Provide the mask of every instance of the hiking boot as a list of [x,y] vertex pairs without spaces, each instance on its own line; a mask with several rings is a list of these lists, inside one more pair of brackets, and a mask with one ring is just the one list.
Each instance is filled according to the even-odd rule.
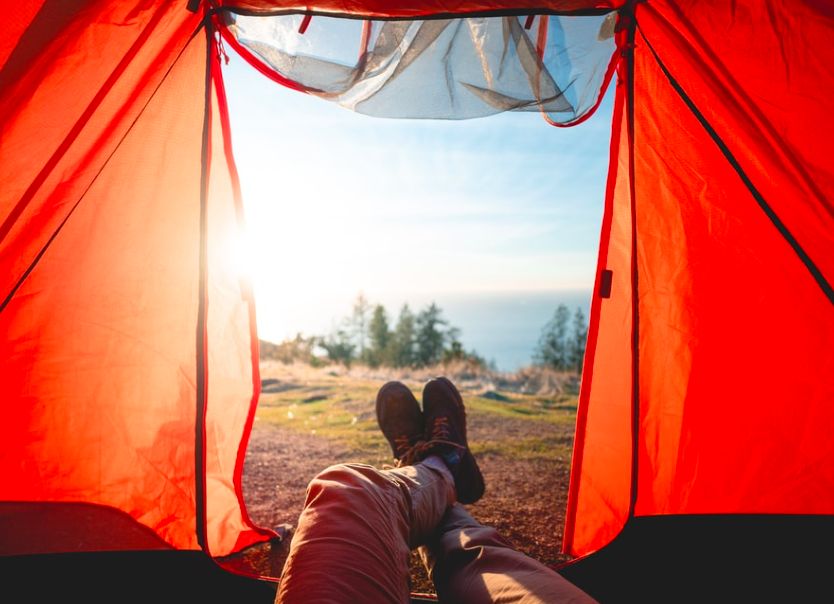
[[376,413],[379,427],[391,446],[397,467],[414,463],[418,454],[419,447],[422,443],[424,429],[423,416],[418,402],[410,390],[402,382],[393,381],[385,384],[378,392],[376,403]]
[[[482,497],[485,489],[484,480],[476,461],[467,444],[465,409],[461,395],[451,381],[444,377],[436,377],[427,383],[423,391],[423,411],[427,441],[422,448],[430,454],[436,454],[442,458],[454,476],[458,502],[465,504],[474,503]],[[427,453],[421,453],[422,458],[426,457]]]

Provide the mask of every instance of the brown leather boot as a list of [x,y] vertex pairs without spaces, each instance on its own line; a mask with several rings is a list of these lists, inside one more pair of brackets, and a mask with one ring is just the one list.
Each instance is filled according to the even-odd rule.
[[393,381],[385,384],[378,392],[376,403],[376,413],[379,427],[391,446],[397,467],[413,464],[417,461],[419,447],[422,443],[424,430],[423,416],[419,404],[410,390],[402,382]]
[[434,454],[442,458],[454,476],[458,502],[465,504],[475,502],[483,496],[485,489],[484,479],[475,459],[468,446],[466,432],[466,416],[462,397],[451,381],[444,377],[435,377],[426,384],[423,391],[423,413],[425,424],[425,443],[421,448],[420,458],[423,459],[429,455]]

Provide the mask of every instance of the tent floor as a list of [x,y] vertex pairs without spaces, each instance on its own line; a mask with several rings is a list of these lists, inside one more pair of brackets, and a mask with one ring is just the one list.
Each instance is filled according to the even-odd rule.
[[274,602],[277,583],[250,578],[228,572],[200,551],[152,550],[138,551],[82,552],[59,554],[41,554],[0,557],[0,575],[3,579],[4,590],[22,602],[126,602],[171,603],[258,603],[270,604]]
[[[189,551],[155,550],[126,552],[89,552],[65,554],[45,554],[14,556],[0,556],[0,574],[4,592],[13,596],[13,600],[32,604],[64,602],[82,602],[86,604],[100,604],[116,602],[140,602],[154,604],[274,604],[278,582],[237,575],[225,570],[201,552]],[[436,598],[413,596],[412,604],[437,604]]]
[[[784,602],[834,603],[834,516],[710,516],[670,516],[633,519],[613,542],[600,551],[559,568],[559,572],[604,604]],[[231,573],[202,552],[165,549],[138,549],[130,551],[76,551],[69,553],[0,553],[0,573],[5,593],[16,594],[17,600],[35,603],[78,600],[86,602],[139,601],[157,604],[178,602],[273,604],[278,582]],[[0,540],[8,545],[12,522],[4,522],[0,512]],[[415,597],[412,603],[437,601]]]
[[560,573],[604,604],[703,603],[779,602],[834,603],[834,516],[780,515],[704,515],[700,516],[663,516],[632,519],[620,535],[607,546],[595,553],[560,567]]
[[[275,579],[260,579],[245,572],[245,563],[234,573],[200,551],[174,550],[151,530],[139,524],[125,513],[110,507],[81,502],[0,502],[0,575],[5,593],[15,594],[16,600],[29,603],[77,601],[88,603],[145,602],[153,604],[214,603],[273,604],[278,584]],[[437,601],[415,595],[412,603]]]

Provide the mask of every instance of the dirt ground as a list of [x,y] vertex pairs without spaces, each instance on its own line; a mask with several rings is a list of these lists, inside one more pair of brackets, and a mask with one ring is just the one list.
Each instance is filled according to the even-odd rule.
[[[354,461],[349,451],[339,445],[312,435],[302,434],[256,421],[250,437],[243,474],[243,493],[249,515],[256,525],[279,531],[285,538],[255,546],[227,560],[226,564],[231,568],[276,578],[280,576],[295,526],[303,504],[308,482],[321,470],[335,463]],[[570,559],[560,553],[569,479],[570,459],[511,459],[499,454],[483,454],[477,458],[487,485],[485,497],[467,508],[475,519],[496,528],[520,550],[550,567]],[[468,429],[470,443],[522,431],[529,436],[531,423],[488,415],[470,417]],[[436,593],[416,553],[412,557],[412,591],[421,594]],[[565,445],[573,442],[573,432],[566,428],[555,434],[552,426],[542,425],[540,429],[547,432],[547,437]]]

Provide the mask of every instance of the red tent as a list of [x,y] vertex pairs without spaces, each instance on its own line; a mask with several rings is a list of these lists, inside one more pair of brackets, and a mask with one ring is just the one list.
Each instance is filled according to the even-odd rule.
[[[609,179],[578,420],[564,544],[577,561],[560,570],[602,601],[667,601],[667,588],[714,596],[718,576],[745,593],[815,595],[830,555],[799,556],[834,536],[834,441],[828,440],[834,420],[834,307],[834,166],[826,152],[834,130],[829,98],[834,90],[834,7],[828,3],[549,0],[529,3],[467,0],[444,2],[321,1],[300,6],[278,0],[164,2],[160,0],[29,1],[6,11],[6,34],[0,42],[0,371],[0,555],[16,577],[30,554],[98,550],[192,552],[209,559],[239,551],[271,534],[249,521],[240,490],[243,457],[259,390],[256,329],[250,287],[229,261],[243,219],[222,82],[223,41],[233,45],[259,69],[285,85],[376,115],[462,118],[508,110],[539,110],[549,123],[567,126],[590,117],[607,85],[616,86]],[[355,28],[354,65],[291,50],[299,38],[340,41],[342,17]],[[197,571],[216,578],[202,596],[218,596],[220,584],[243,588],[210,565]],[[466,77],[440,88],[432,75],[451,66]],[[264,34],[249,17],[269,14],[274,19]],[[690,565],[712,558],[709,570]]]

